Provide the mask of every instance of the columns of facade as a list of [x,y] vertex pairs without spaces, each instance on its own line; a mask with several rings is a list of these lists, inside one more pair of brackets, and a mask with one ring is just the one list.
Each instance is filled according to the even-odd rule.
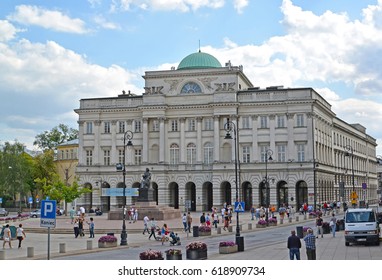
[[160,118],[159,119],[159,158],[159,163],[164,163],[165,161],[165,155],[166,135],[165,133],[166,131],[165,121],[166,119],[162,117]]
[[[83,147],[82,149],[80,144],[77,152],[78,162],[79,160],[79,165],[83,165],[86,163],[86,159],[84,154]],[[78,132],[79,139],[79,143],[85,143],[83,142],[84,136],[84,132],[85,134],[84,127],[84,121],[78,121],[79,129],[79,134]]]
[[149,136],[149,132],[148,127],[149,119],[147,118],[143,118],[143,128],[142,133],[143,131],[142,142],[142,163],[148,163],[149,144],[148,142]]
[[117,126],[117,121],[115,120],[114,119],[111,123],[111,152],[110,150],[111,156],[110,154],[111,159],[110,164],[112,165],[116,165],[114,164],[118,163],[118,156],[116,146],[116,133],[117,129],[116,124]]
[[202,117],[198,117],[196,118],[197,124],[197,136],[196,145],[197,149],[196,162],[200,164],[201,163],[203,162],[203,151],[202,134]]
[[258,129],[258,117],[257,115],[253,115],[252,118],[252,140],[253,160],[259,160],[260,162],[260,155],[258,149],[257,131]]
[[[317,161],[317,160],[320,156],[316,146],[315,135],[314,126],[314,121],[315,119],[313,113],[308,113],[307,116],[307,141],[308,139],[307,146],[307,153],[305,158],[309,160],[310,159]],[[324,161],[325,156],[322,160]]]
[[180,148],[179,146],[180,152],[180,163],[184,163],[186,162],[186,158],[185,154],[186,150],[185,143],[185,118],[181,118],[179,119],[180,123]]
[[99,153],[101,149],[99,149],[100,145],[100,136],[101,126],[102,122],[98,120],[94,122],[94,146],[93,153],[94,151],[93,158],[93,165],[99,165],[100,163],[100,153]]
[[220,116],[214,116],[214,151],[213,153],[215,162],[219,162],[220,160],[220,141],[221,143],[220,134],[220,125],[219,127]]
[[297,159],[297,154],[295,149],[294,138],[294,114],[292,113],[288,113],[287,116],[287,126],[288,138],[288,142],[287,159]]

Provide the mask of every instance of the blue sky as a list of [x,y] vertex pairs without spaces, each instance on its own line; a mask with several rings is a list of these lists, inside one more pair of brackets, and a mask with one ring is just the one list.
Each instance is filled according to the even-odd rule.
[[[283,85],[287,87],[311,86],[328,100],[337,116],[349,123],[359,123],[365,126],[369,134],[382,146],[382,97],[382,0],[229,0],[100,0],[22,1],[0,1],[0,96],[0,143],[17,139],[31,149],[36,135],[61,123],[77,128],[77,116],[73,110],[79,107],[79,99],[85,98],[115,96],[125,89],[141,95],[144,83],[142,76],[146,70],[168,69],[179,64],[182,58],[198,50],[200,44],[201,50],[215,56],[223,64],[230,60],[233,65],[243,65],[245,73],[255,86]],[[382,147],[378,147],[377,154],[382,156]]]

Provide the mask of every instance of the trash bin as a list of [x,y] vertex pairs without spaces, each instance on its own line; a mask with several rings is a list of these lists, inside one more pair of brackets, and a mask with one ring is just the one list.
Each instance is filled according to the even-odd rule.
[[238,246],[238,251],[240,252],[244,251],[244,237],[242,236],[236,236],[236,243]]
[[193,237],[199,237],[199,226],[193,226]]
[[296,234],[299,238],[303,238],[303,227],[301,226],[296,226]]

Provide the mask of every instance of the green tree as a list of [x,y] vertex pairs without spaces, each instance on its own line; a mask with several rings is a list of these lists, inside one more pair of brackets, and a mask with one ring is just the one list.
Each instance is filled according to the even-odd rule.
[[43,150],[51,149],[55,149],[58,145],[68,141],[73,140],[78,138],[78,131],[77,129],[69,128],[67,125],[63,124],[59,124],[59,125],[55,127],[50,131],[45,131],[42,133],[37,135],[33,144],[36,145]]

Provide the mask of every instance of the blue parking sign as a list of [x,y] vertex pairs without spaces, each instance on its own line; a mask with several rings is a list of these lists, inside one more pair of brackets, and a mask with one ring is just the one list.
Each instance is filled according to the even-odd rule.
[[54,200],[42,200],[41,203],[41,210],[40,227],[55,227],[56,225],[56,201]]

